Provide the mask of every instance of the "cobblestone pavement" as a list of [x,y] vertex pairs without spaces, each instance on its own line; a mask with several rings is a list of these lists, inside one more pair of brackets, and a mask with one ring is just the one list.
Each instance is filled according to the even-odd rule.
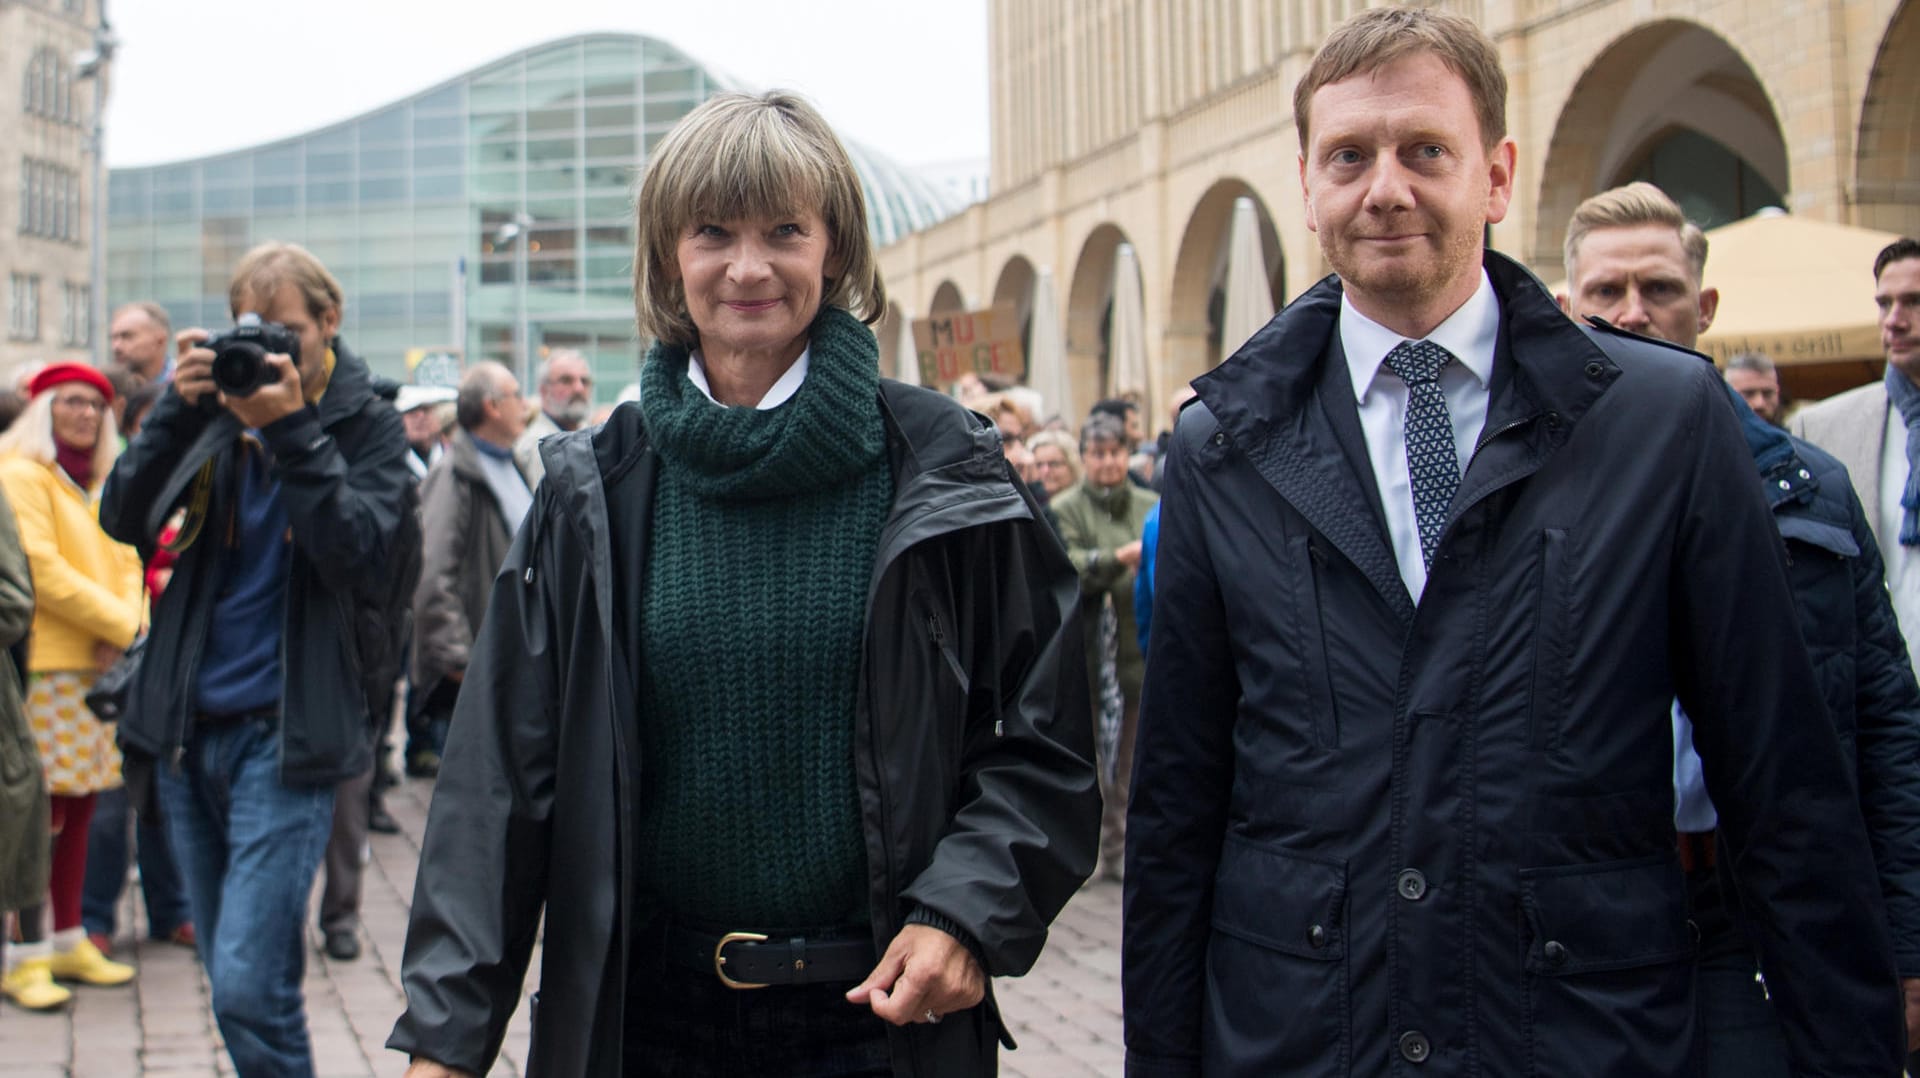
[[[0,999],[0,1078],[210,1078],[234,1073],[220,1046],[197,961],[185,948],[144,940],[144,925],[134,919],[133,886],[125,903],[115,957],[137,964],[141,973],[129,988],[75,988],[75,1002],[56,1014],[30,1014]],[[372,835],[372,859],[365,876],[363,955],[357,962],[339,963],[323,957],[314,938],[305,984],[318,1078],[366,1078],[402,1075],[406,1060],[382,1046],[403,1004],[397,977],[430,783],[411,779],[389,795],[388,808],[404,827],[401,836]],[[995,986],[1019,1049],[1001,1056],[1001,1073],[1015,1078],[1065,1078],[1122,1073],[1119,967],[1120,889],[1104,881],[1087,886],[1057,919],[1049,944],[1029,976],[1000,982]],[[524,1064],[528,1030],[523,1007],[510,1025],[502,1057],[491,1074],[518,1077]]]

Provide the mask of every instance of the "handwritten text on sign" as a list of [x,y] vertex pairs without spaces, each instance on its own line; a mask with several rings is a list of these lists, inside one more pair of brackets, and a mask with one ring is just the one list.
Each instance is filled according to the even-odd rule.
[[1016,379],[1024,374],[1025,364],[1016,309],[1010,306],[1000,306],[981,311],[939,314],[911,323],[923,385],[949,386],[965,372],[1001,374]]

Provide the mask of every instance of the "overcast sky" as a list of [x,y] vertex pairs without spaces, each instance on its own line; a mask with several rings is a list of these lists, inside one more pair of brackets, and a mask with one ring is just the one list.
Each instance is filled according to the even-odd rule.
[[265,0],[110,0],[107,11],[120,43],[107,119],[108,161],[113,166],[144,165],[236,149],[308,131],[396,100],[530,45],[591,30],[650,34],[753,87],[794,89],[811,98],[841,133],[910,166],[988,156],[985,0],[417,0],[324,0],[286,4]]

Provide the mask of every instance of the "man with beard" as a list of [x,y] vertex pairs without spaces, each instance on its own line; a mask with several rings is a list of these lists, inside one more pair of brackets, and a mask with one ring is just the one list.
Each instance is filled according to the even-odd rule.
[[569,349],[555,350],[536,370],[541,406],[513,447],[513,457],[530,487],[537,486],[544,476],[544,467],[538,453],[538,442],[550,434],[579,429],[591,417],[593,397],[593,376],[589,364],[579,352]]
[[164,382],[172,376],[172,362],[167,349],[171,329],[170,320],[165,308],[149,300],[124,305],[114,313],[110,326],[110,340],[113,363],[140,376],[148,382]]

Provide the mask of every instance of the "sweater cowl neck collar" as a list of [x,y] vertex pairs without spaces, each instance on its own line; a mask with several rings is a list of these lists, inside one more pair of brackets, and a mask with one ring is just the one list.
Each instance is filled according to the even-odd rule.
[[649,437],[663,460],[700,496],[732,501],[766,500],[812,492],[843,484],[873,466],[884,450],[884,428],[879,406],[878,346],[870,330],[848,311],[827,306],[811,326],[809,372],[792,399],[770,410],[723,406],[708,399],[688,379],[689,350],[662,342],[654,344],[641,371],[641,410]]

